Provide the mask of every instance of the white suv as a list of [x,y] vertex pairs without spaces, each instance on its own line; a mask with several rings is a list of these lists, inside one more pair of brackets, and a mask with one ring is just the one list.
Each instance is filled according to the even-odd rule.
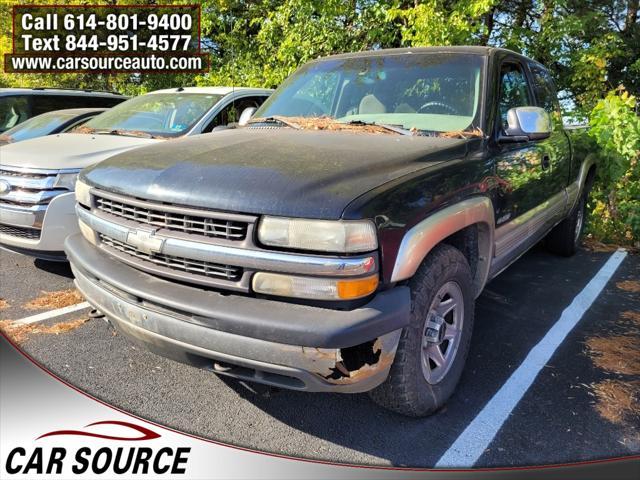
[[238,120],[239,115],[244,109],[257,107],[271,94],[271,90],[227,87],[194,87],[161,90],[130,99],[93,118],[73,132],[38,138],[0,147],[0,247],[47,260],[66,260],[63,250],[63,242],[68,235],[77,231],[78,226],[74,210],[74,191],[77,174],[81,169],[102,161],[116,154],[168,139],[207,133]]

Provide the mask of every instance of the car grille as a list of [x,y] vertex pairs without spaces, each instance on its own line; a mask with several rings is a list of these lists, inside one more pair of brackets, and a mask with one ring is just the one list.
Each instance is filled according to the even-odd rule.
[[100,239],[103,246],[118,251],[135,258],[143,262],[148,262],[174,270],[182,271],[211,278],[216,278],[231,281],[237,281],[242,277],[243,269],[239,267],[224,265],[161,254],[151,253],[149,254],[142,252],[134,247],[105,235],[100,234]]
[[39,173],[31,172],[26,170],[22,171],[14,171],[10,170],[0,169],[0,176],[20,177],[36,179],[40,179],[49,177],[56,174]]
[[17,237],[33,240],[37,240],[40,238],[41,232],[40,230],[29,228],[18,227],[0,224],[0,233],[12,236]]
[[183,214],[156,209],[136,206],[108,198],[96,196],[96,205],[97,209],[111,215],[131,220],[143,224],[151,225],[169,230],[236,241],[245,240],[247,233],[247,223],[243,222]]
[[6,181],[10,187],[8,192],[3,193],[0,197],[0,204],[10,205],[11,207],[28,209],[38,205],[48,205],[53,198],[69,191],[68,188],[56,186],[59,170],[18,169],[14,170],[8,167],[0,168],[0,180]]

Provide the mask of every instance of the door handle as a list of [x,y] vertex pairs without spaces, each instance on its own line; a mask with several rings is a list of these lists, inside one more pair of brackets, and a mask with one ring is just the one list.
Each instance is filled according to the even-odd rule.
[[550,168],[551,164],[549,155],[543,155],[541,165],[542,170],[547,170]]

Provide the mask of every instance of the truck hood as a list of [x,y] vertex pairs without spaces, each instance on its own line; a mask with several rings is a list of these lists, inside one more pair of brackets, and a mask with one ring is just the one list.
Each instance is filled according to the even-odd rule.
[[80,169],[86,167],[122,152],[161,141],[162,140],[111,135],[98,135],[71,133],[63,133],[0,146],[0,164],[17,167],[47,169]]
[[356,198],[374,188],[401,176],[430,167],[449,159],[464,157],[466,150],[466,140],[396,135],[318,131],[299,131],[283,128],[275,130],[228,130],[213,134],[171,141],[115,156],[83,172],[83,178],[88,183],[115,193],[173,204],[233,212],[329,219],[339,219],[345,207]]

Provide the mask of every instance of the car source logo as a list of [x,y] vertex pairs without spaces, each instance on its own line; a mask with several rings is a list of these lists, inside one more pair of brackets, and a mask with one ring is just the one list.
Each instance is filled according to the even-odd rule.
[[[176,447],[158,444],[157,439],[161,438],[160,434],[141,425],[119,420],[106,420],[92,423],[81,429],[68,429],[52,431],[39,436],[36,441],[50,437],[56,437],[55,443],[44,440],[42,445],[35,446],[31,449],[19,446],[9,452],[4,466],[9,474],[22,474],[34,479],[36,475],[66,475],[72,473],[76,475],[89,474],[94,478],[111,471],[127,479],[141,470],[146,474],[148,468],[154,477],[159,475],[168,474],[172,475],[185,474],[191,447]],[[94,426],[110,425],[113,433],[109,434],[99,431],[92,431]],[[64,437],[79,437],[92,438],[93,442],[69,441]],[[142,447],[136,446],[136,442],[151,442]],[[96,444],[98,438],[102,443]]]
[[2,195],[6,194],[10,192],[12,188],[10,183],[8,181],[4,180],[0,180],[0,195]]

